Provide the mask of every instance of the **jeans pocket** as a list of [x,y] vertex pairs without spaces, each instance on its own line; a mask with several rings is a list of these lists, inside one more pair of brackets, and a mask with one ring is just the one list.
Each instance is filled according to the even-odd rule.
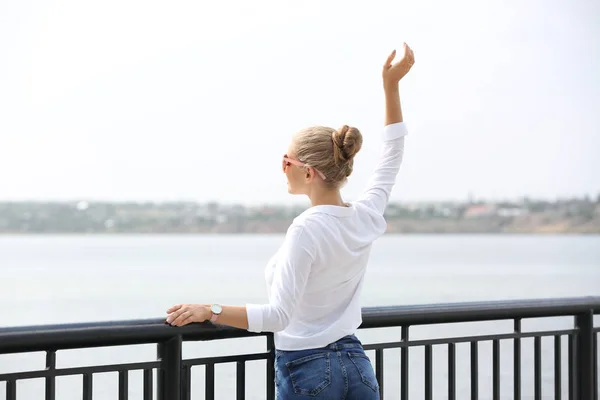
[[330,353],[317,353],[294,360],[290,361],[285,364],[288,369],[293,388],[295,393],[312,396],[317,396],[323,390],[331,384]]
[[353,364],[355,365],[363,383],[374,391],[379,391],[379,386],[371,362],[367,355],[363,353],[353,352],[348,352],[348,355]]

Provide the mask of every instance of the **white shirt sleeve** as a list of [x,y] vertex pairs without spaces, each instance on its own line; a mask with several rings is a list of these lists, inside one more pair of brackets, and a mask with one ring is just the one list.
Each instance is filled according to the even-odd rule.
[[390,195],[402,162],[404,147],[404,138],[408,132],[404,122],[387,125],[384,129],[382,137],[383,141],[383,147],[379,162],[365,191],[358,201],[366,205],[382,215],[389,201]]
[[261,305],[251,304],[246,305],[248,321],[248,332],[276,332],[284,330],[288,325],[296,307],[304,292],[314,259],[314,249],[310,236],[304,232],[305,227],[292,225],[287,232],[282,248],[278,253],[271,289],[269,303]]

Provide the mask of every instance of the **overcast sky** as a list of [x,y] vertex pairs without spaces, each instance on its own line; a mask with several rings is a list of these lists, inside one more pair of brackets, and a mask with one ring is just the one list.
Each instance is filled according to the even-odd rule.
[[389,52],[406,41],[415,51],[416,64],[401,86],[404,116],[410,131],[406,141],[405,158],[392,199],[397,201],[466,199],[470,192],[477,198],[502,199],[525,196],[549,198],[600,193],[600,2],[596,0],[482,1],[305,1],[146,1],[54,1],[0,0],[0,200],[185,200],[260,203],[299,202],[287,193],[280,160],[293,133],[308,125],[356,125],[364,135],[364,146],[356,159],[355,172],[343,192],[347,201],[358,196],[377,160],[383,116],[380,68]]

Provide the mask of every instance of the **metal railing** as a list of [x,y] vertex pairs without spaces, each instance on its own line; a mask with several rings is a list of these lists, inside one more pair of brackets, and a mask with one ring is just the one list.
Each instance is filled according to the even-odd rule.
[[[400,340],[390,342],[365,344],[365,351],[375,351],[374,364],[382,399],[384,392],[384,349],[400,348],[400,399],[409,399],[409,348],[424,347],[424,391],[426,400],[433,399],[432,349],[436,345],[447,349],[447,399],[456,400],[456,344],[468,343],[470,348],[470,399],[479,399],[479,349],[482,342],[492,342],[492,397],[499,400],[502,384],[500,377],[500,341],[513,341],[513,399],[520,400],[522,392],[522,339],[533,338],[534,368],[533,374],[534,399],[542,399],[542,338],[553,339],[554,387],[554,399],[561,399],[563,374],[561,359],[563,351],[561,338],[567,338],[567,367],[568,396],[570,400],[598,400],[598,351],[597,340],[600,328],[594,326],[594,314],[600,314],[600,297],[480,302],[363,308],[363,323],[360,329],[401,327]],[[0,383],[5,382],[7,400],[17,400],[17,381],[39,378],[45,378],[45,400],[56,400],[56,377],[83,375],[82,396],[84,400],[92,399],[93,374],[108,372],[118,372],[118,400],[128,399],[128,380],[130,371],[143,370],[143,399],[153,400],[153,370],[157,371],[156,380],[158,400],[191,399],[191,371],[193,366],[204,365],[205,378],[205,399],[215,399],[215,364],[236,363],[236,399],[244,399],[246,384],[246,362],[266,359],[266,400],[275,399],[274,372],[274,345],[272,334],[255,334],[242,330],[208,324],[194,324],[177,328],[166,325],[162,319],[94,323],[6,328],[0,329],[0,354],[9,354],[42,351],[46,352],[46,368],[42,370],[5,373],[0,374]],[[56,354],[61,350],[135,344],[157,344],[157,359],[153,361],[119,364],[63,368],[56,368]],[[267,352],[187,359],[182,358],[182,342],[187,341],[203,341],[264,335],[267,342]],[[424,325],[501,320],[512,320],[514,324],[513,332],[417,340],[410,340],[409,327]],[[522,320],[532,318],[574,316],[573,327],[568,329],[529,332],[521,329]]]

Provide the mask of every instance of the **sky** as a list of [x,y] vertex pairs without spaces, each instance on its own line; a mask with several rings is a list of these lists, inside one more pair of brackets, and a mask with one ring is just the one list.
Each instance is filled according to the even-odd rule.
[[347,201],[360,195],[378,159],[384,112],[380,69],[388,54],[406,41],[414,51],[416,64],[400,85],[404,118],[408,128],[404,159],[391,200],[401,202],[476,199],[500,200],[527,197],[551,199],[600,194],[600,17],[600,1],[510,0],[500,2],[404,0],[384,1],[315,0],[219,1],[62,1],[0,0],[0,201],[14,200],[213,201],[232,203],[297,203],[305,200],[288,194],[280,163],[293,133],[308,125],[357,126],[365,137],[362,151],[356,156],[354,172],[342,192]]

